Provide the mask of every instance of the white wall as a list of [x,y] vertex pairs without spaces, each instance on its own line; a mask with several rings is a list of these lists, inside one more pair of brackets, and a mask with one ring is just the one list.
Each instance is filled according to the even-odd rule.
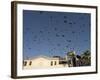
[[[11,35],[11,11],[10,13],[11,7],[10,9],[11,5],[11,0],[0,0],[0,80],[15,80],[10,78],[11,58],[11,47],[10,49],[11,45],[10,39]],[[55,80],[55,79],[60,80],[100,80],[100,70],[99,68],[99,72],[98,74],[84,75],[67,76],[53,77],[38,78],[34,78],[34,79],[33,78],[27,79],[25,80]],[[75,4],[79,4],[94,5],[99,5],[99,15],[100,13],[100,0],[29,0],[31,1],[35,1],[39,2],[38,1],[56,3],[65,3],[63,4],[67,3],[68,5],[68,3]],[[98,64],[100,69],[100,54],[98,54],[99,56],[99,59],[98,62],[99,60]],[[100,46],[100,37],[98,39],[99,42],[97,43],[99,44],[98,49]],[[98,16],[99,20],[100,23],[100,16]],[[100,29],[98,26],[98,31],[100,31]],[[100,32],[98,32],[99,34],[100,35]],[[99,51],[98,53],[100,52],[100,49]],[[25,1],[27,0],[23,0]],[[23,78],[22,80],[24,80]]]

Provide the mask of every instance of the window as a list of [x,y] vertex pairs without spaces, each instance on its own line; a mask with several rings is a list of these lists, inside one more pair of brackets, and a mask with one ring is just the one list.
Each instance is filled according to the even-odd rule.
[[51,61],[51,66],[53,66],[53,61]]
[[27,61],[24,61],[24,66],[28,65],[27,64]]
[[32,61],[30,61],[29,65],[31,66],[32,65]]
[[55,60],[55,64],[53,65],[56,65],[57,64]]

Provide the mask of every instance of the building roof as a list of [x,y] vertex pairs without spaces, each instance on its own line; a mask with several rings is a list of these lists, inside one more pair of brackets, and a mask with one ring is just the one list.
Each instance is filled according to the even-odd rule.
[[50,60],[56,60],[60,58],[56,57],[50,57],[42,55],[38,55],[40,56],[36,56],[28,59],[29,60],[31,60],[39,58],[44,58]]

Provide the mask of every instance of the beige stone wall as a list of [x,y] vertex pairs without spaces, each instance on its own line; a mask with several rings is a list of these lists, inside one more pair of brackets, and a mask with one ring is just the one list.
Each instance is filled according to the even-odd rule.
[[[38,58],[30,60],[24,60],[28,63],[26,64],[28,65],[24,66],[24,69],[28,69],[39,68],[48,68],[61,67],[68,67],[68,65],[60,65],[59,63],[59,59],[58,58],[52,59],[48,59],[40,57],[41,58]],[[30,64],[31,61],[31,66]]]

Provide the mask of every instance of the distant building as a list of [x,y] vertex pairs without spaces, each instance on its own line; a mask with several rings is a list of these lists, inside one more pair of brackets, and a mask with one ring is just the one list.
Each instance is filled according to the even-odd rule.
[[38,56],[33,58],[25,60],[24,61],[23,63],[24,67],[22,68],[26,69],[39,68],[48,68],[61,67],[68,67],[68,64],[66,59],[62,58],[59,56],[48,57],[46,56]]

